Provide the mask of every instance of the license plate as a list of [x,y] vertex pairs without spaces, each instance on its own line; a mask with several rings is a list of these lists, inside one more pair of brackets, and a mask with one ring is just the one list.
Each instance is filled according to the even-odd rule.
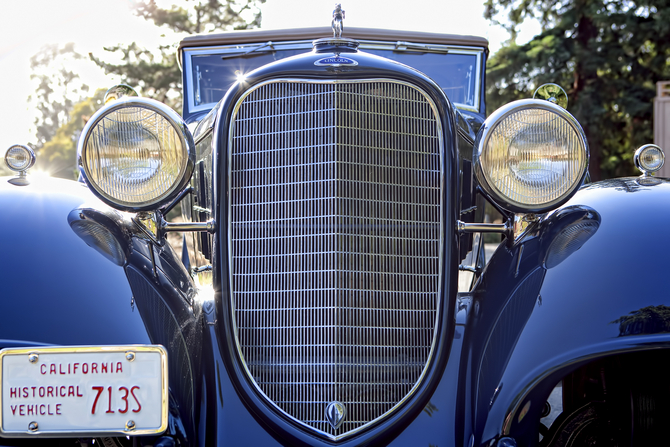
[[162,433],[167,427],[168,394],[167,355],[163,346],[97,346],[93,347],[64,347],[5,349],[0,351],[0,433],[4,436],[16,436],[125,435]]

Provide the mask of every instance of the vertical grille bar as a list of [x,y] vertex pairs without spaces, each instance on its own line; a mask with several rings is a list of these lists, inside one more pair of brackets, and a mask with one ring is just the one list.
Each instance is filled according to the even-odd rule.
[[[420,90],[402,83],[386,80],[350,83],[270,82],[257,87],[241,100],[231,128],[230,201],[231,296],[238,347],[249,377],[273,405],[304,425],[334,438],[357,430],[392,410],[414,390],[421,378],[433,349],[440,290],[442,137],[433,105]],[[326,406],[335,400],[348,408],[344,423],[336,430],[325,419]]]

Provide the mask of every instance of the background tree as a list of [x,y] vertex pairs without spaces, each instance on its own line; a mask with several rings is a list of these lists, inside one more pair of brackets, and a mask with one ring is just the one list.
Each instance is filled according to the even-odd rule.
[[[37,168],[48,171],[51,175],[66,178],[76,178],[75,162],[77,141],[86,121],[102,104],[104,90],[96,92],[92,97],[85,98],[89,88],[82,83],[73,65],[87,59],[75,51],[74,44],[50,45],[31,58],[32,77],[38,83],[35,95],[28,100],[34,102],[39,114],[35,122],[37,129],[37,143],[33,146],[39,152]],[[256,6],[266,0],[245,0],[222,2],[215,0],[198,1],[190,0],[181,0],[181,5],[168,8],[159,8],[154,0],[146,0],[134,2],[134,12],[139,16],[152,21],[158,26],[170,29],[179,35],[255,27],[260,24],[260,12]],[[156,49],[147,49],[133,43],[126,46],[120,45],[104,49],[121,56],[121,63],[116,65],[93,55],[88,56],[108,74],[119,75],[123,82],[137,88],[141,94],[166,103],[176,110],[181,110],[181,75],[175,55],[176,45],[162,46]]]
[[[154,0],[141,0],[134,3],[135,13],[144,19],[153,21],[156,25],[170,30],[182,36],[190,34],[215,32],[233,29],[243,29],[254,28],[260,26],[261,14],[257,6],[266,0],[232,0],[228,1],[208,0],[204,1],[182,0],[182,6],[174,5],[169,8],[160,8]],[[109,74],[120,75],[124,82],[139,89],[142,94],[166,103],[177,110],[181,110],[181,75],[176,56],[176,41],[175,45],[162,46],[156,50],[150,50],[142,47],[136,43],[126,46],[115,46],[104,49],[120,55],[122,62],[118,64],[108,63],[98,56],[90,55],[91,59]]]
[[76,155],[78,140],[82,130],[89,118],[102,106],[106,89],[98,89],[92,97],[85,98],[75,104],[70,111],[68,121],[61,125],[50,139],[41,147],[36,168],[50,172],[50,176],[75,179],[79,176],[76,167]]
[[[490,58],[487,74],[487,100],[491,111],[509,100],[531,97],[535,88],[546,82],[558,83],[566,89],[570,101],[568,109],[580,122],[584,128],[591,151],[590,173],[594,180],[633,173],[632,156],[638,146],[653,141],[653,99],[656,93],[655,85],[657,81],[670,79],[670,0],[487,0],[485,17],[494,21],[505,24],[511,36],[510,42]],[[515,44],[518,25],[529,18],[539,19],[543,31],[526,44],[520,45]]]
[[31,73],[31,79],[37,83],[36,92],[27,99],[36,108],[39,114],[35,120],[36,130],[36,141],[33,146],[38,150],[56,134],[57,130],[69,120],[70,113],[75,103],[83,99],[89,89],[87,85],[82,83],[79,77],[76,62],[85,60],[83,56],[75,51],[73,42],[63,45],[53,44],[44,46],[39,52],[30,58]]

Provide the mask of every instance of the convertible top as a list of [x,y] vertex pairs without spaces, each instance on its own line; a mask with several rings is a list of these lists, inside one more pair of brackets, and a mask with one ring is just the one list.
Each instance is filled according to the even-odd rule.
[[[276,29],[266,29],[244,30],[188,36],[181,41],[179,47],[180,51],[186,48],[244,44],[271,41],[277,42],[316,39],[327,37],[332,37],[333,33],[331,27],[312,27],[310,28]],[[488,42],[484,37],[461,35],[408,31],[368,28],[360,28],[346,27],[343,33],[343,37],[361,40],[384,41],[403,41],[449,45],[471,46],[488,48]]]

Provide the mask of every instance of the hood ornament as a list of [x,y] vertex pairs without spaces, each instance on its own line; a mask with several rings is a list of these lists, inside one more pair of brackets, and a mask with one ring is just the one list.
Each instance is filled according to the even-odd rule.
[[357,62],[347,58],[340,58],[339,53],[356,53],[359,44],[355,39],[342,38],[343,26],[343,20],[345,17],[345,12],[342,8],[340,3],[336,3],[332,15],[332,28],[334,37],[330,37],[318,39],[313,42],[314,48],[316,53],[335,53],[336,57],[332,60],[328,58],[317,61],[315,64],[321,66],[332,66],[336,67],[345,66],[357,65]]
[[333,401],[327,405],[326,409],[325,414],[326,419],[332,427],[336,430],[341,426],[346,416],[346,407],[342,403],[337,401]]
[[345,17],[345,11],[341,7],[341,3],[335,3],[335,9],[333,12],[333,17],[331,26],[332,26],[334,37],[338,39],[342,37],[343,27],[343,20]]

